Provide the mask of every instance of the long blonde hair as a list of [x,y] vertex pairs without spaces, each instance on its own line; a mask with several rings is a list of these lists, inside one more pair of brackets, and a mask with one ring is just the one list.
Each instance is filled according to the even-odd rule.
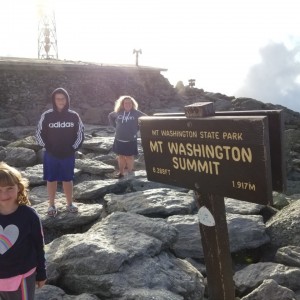
[[137,110],[138,108],[138,104],[136,100],[132,97],[130,96],[125,95],[121,96],[117,99],[115,103],[114,110],[116,112],[120,112],[123,108],[124,110],[124,101],[128,99],[131,100],[133,107],[133,109]]
[[4,162],[0,162],[0,186],[10,186],[17,185],[19,190],[17,199],[18,205],[30,205],[30,202],[28,196],[28,189],[29,183],[28,179],[24,178],[18,170],[13,167],[10,166]]

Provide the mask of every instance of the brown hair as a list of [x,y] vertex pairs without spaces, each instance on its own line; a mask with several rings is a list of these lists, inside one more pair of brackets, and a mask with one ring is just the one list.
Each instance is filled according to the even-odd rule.
[[128,99],[129,100],[131,100],[133,107],[133,109],[137,110],[138,108],[138,104],[136,100],[133,97],[125,95],[123,96],[121,96],[116,100],[114,108],[114,111],[117,112],[121,111],[124,107],[124,101]]
[[28,189],[29,183],[28,179],[24,178],[20,172],[16,169],[15,168],[10,166],[4,162],[0,162],[0,186],[10,186],[17,185],[19,189],[17,201],[19,205],[30,205],[30,202],[28,196]]

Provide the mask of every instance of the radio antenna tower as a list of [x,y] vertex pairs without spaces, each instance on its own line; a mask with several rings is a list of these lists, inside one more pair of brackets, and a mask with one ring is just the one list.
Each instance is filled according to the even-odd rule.
[[56,32],[56,27],[55,16],[53,8],[49,4],[49,0],[39,0],[37,5],[38,15],[38,59],[58,59],[57,37]]

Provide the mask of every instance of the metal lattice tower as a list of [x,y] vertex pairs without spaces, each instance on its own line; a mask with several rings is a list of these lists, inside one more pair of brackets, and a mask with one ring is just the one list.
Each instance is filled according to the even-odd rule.
[[56,26],[54,10],[49,8],[47,0],[39,0],[38,7],[38,16],[39,20],[38,21],[38,59],[58,59],[57,37],[56,32]]

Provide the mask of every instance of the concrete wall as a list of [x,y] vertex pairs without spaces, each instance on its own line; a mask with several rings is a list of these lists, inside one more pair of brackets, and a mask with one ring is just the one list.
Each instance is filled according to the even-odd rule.
[[41,113],[50,107],[50,94],[56,87],[63,87],[69,92],[71,99],[71,108],[78,112],[85,123],[107,125],[107,113],[113,110],[114,102],[120,95],[131,95],[137,100],[140,106],[139,108],[149,114],[158,109],[168,106],[170,102],[176,106],[179,100],[173,87],[161,73],[165,69],[132,66],[92,64],[80,62],[76,62],[13,58],[0,58],[0,126],[4,127],[24,125],[36,125]]

